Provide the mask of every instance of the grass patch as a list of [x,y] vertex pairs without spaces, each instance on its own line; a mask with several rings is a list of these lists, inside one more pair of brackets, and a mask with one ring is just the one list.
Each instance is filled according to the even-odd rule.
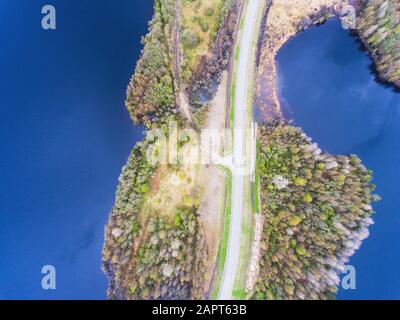
[[185,56],[186,56],[188,69],[192,72],[195,70],[202,56],[206,54],[210,48],[221,24],[225,11],[230,2],[228,3],[224,0],[180,0],[180,15],[182,22],[182,27],[183,35],[190,35],[192,39],[194,39],[190,45],[184,45]]
[[[235,113],[235,106],[236,88],[237,70],[234,68],[232,79],[231,90],[231,94],[230,113],[230,125],[232,136],[233,139],[233,136],[234,119]],[[234,64],[235,66],[236,67],[239,57],[240,51],[240,47],[238,44],[235,51],[235,57]]]
[[259,154],[260,146],[259,141],[257,138],[256,147],[256,154],[255,173],[254,181],[253,196],[253,206],[254,212],[259,213],[260,213],[259,197],[260,177],[259,170],[258,170],[260,159],[260,152]]
[[232,201],[232,174],[230,170],[223,168],[228,176],[227,180],[226,195],[226,203],[224,215],[224,227],[222,237],[219,248],[218,253],[216,275],[216,277],[211,296],[212,299],[217,299],[221,283],[225,265],[226,259],[229,236]]
[[235,89],[236,91],[236,72],[234,72],[233,79],[232,78],[231,96],[230,116],[230,127],[232,132],[233,132],[234,120],[235,111],[234,108],[235,104],[234,102],[236,94]]
[[245,210],[244,211],[242,228],[241,235],[240,255],[239,262],[239,267],[237,277],[234,288],[233,295],[233,299],[243,300],[247,299],[249,294],[245,291],[246,285],[247,274],[248,268],[248,263],[250,260],[251,244],[253,236],[253,222],[251,194],[251,185],[249,182],[246,186],[244,197]]

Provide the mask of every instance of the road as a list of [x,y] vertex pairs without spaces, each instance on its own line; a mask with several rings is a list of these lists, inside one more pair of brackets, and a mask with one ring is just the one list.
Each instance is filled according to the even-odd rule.
[[239,38],[238,45],[240,49],[238,60],[235,66],[237,74],[235,86],[234,113],[233,148],[232,187],[232,202],[229,237],[226,260],[219,293],[217,299],[224,300],[231,300],[239,265],[240,250],[244,204],[245,183],[251,180],[250,164],[254,163],[252,152],[247,151],[253,149],[251,136],[246,135],[246,131],[251,128],[246,128],[246,124],[250,123],[248,117],[248,102],[252,94],[249,90],[249,82],[251,80],[256,47],[253,43],[253,37],[257,29],[257,21],[258,14],[264,5],[262,0],[249,0],[243,12],[245,14],[243,27],[239,34]]

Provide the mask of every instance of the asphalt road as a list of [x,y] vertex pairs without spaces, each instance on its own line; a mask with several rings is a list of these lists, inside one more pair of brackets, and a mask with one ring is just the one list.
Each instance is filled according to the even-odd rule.
[[[246,130],[251,129],[246,127],[249,96],[249,81],[252,74],[252,63],[256,47],[252,44],[253,36],[257,29],[256,23],[258,13],[262,8],[263,0],[249,0],[247,5],[244,9],[245,18],[238,45],[240,49],[237,65],[235,66],[237,74],[236,78],[234,108],[233,152],[232,181],[232,202],[229,237],[228,244],[226,261],[218,298],[221,300],[227,300],[232,299],[232,295],[238,270],[240,254],[240,240],[242,229],[242,224],[244,204],[244,200],[245,182],[251,179],[248,166],[252,163],[252,154],[245,151],[253,148],[247,144],[252,143],[252,139],[246,140]],[[244,173],[246,169],[248,173]]]

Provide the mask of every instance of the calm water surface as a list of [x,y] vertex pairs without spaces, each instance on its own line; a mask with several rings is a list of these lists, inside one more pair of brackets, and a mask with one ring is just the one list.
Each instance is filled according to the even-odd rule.
[[[41,29],[41,9],[45,2],[36,0],[17,0],[13,1],[0,1],[0,137],[0,299],[85,299],[102,299],[106,297],[107,282],[101,271],[101,251],[103,239],[103,228],[113,203],[118,176],[134,144],[142,135],[141,130],[134,128],[124,107],[125,89],[141,49],[140,38],[147,30],[147,24],[152,14],[152,1],[146,0],[90,0],[50,1],[57,9],[57,31],[45,31]],[[42,265],[53,264],[57,271],[57,290],[45,291],[41,289]]]

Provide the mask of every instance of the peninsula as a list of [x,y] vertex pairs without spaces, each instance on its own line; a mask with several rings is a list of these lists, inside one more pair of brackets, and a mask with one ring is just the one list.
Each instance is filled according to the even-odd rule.
[[380,198],[374,194],[373,173],[365,167],[358,155],[332,155],[325,152],[299,128],[293,126],[283,115],[277,83],[276,55],[285,43],[296,34],[338,16],[345,27],[362,41],[374,61],[380,79],[395,87],[400,85],[400,62],[399,0],[346,1],[330,0],[154,0],[154,17],[149,24],[149,32],[143,39],[143,50],[127,90],[126,107],[134,123],[146,127],[147,136],[135,146],[120,176],[115,203],[106,226],[103,253],[103,269],[109,280],[108,298],[116,299],[333,299],[337,293],[340,273],[368,235],[374,211],[372,204]]

